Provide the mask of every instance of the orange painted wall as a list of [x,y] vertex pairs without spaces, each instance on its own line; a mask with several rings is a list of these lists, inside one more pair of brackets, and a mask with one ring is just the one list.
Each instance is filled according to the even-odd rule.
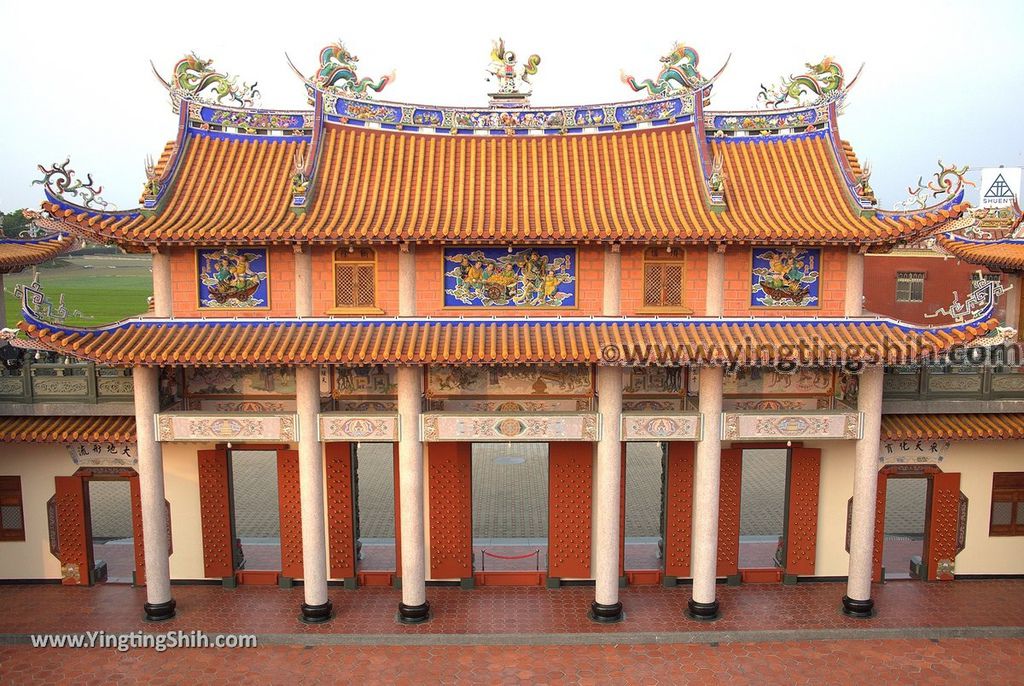
[[819,294],[820,307],[814,308],[777,308],[751,307],[751,286],[752,252],[750,247],[729,247],[726,253],[725,264],[724,316],[843,316],[845,309],[846,274],[848,250],[844,247],[825,247],[821,249],[822,259]]
[[173,315],[177,317],[282,317],[293,316],[295,307],[294,258],[291,248],[282,246],[268,246],[268,257],[270,277],[270,309],[249,310],[239,309],[226,310],[199,308],[196,254],[193,248],[175,248],[171,250],[170,261],[172,288]]
[[[621,310],[623,315],[657,316],[668,316],[683,315],[698,316],[704,313],[707,289],[707,249],[703,247],[690,247],[685,249],[684,285],[684,308],[678,311],[650,311],[644,309],[644,287],[643,258],[644,248],[640,246],[623,246],[621,250]],[[684,248],[673,248],[674,252]]]
[[[398,250],[397,246],[375,246],[377,265],[376,297],[377,307],[382,311],[376,315],[398,316]],[[313,316],[331,316],[335,303],[334,267],[333,262],[334,248],[327,246],[317,246],[312,249],[313,289]]]
[[442,247],[433,245],[416,247],[417,278],[416,283],[416,298],[417,316],[445,316],[472,315],[487,316],[496,315],[521,316],[531,314],[538,316],[566,315],[573,316],[600,315],[603,307],[604,257],[603,246],[579,246],[577,254],[577,277],[576,308],[544,309],[518,308],[443,308],[443,294]]

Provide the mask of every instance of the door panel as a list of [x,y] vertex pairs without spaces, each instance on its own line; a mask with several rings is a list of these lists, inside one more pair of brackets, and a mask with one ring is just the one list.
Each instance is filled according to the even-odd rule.
[[464,442],[429,443],[428,456],[430,544],[430,579],[463,579],[472,577],[472,475],[471,464],[472,444]]
[[201,521],[203,542],[204,574],[207,578],[221,578],[233,576],[235,567],[233,556],[234,542],[230,495],[230,476],[227,451],[223,449],[198,451],[198,467]]
[[694,442],[668,442],[663,463],[664,483],[663,489],[664,511],[664,575],[674,577],[689,577],[691,573],[693,490],[694,462]]
[[553,578],[578,578],[585,579],[591,577],[591,554],[594,448],[593,444],[588,442],[549,442],[549,526],[548,575]]

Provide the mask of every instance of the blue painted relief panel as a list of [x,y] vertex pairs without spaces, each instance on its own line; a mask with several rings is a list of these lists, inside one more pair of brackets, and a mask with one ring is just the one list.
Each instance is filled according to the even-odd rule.
[[213,248],[196,250],[198,282],[198,305],[200,309],[269,309],[269,291],[267,250],[263,248]]
[[795,307],[814,308],[820,305],[819,295],[820,283],[821,249],[794,249],[782,247],[778,248],[753,248],[752,253],[752,286],[751,307]]
[[574,308],[576,304],[577,262],[575,249],[570,247],[540,247],[514,248],[510,251],[503,247],[480,247],[476,248],[445,248],[443,253],[444,287],[444,307]]

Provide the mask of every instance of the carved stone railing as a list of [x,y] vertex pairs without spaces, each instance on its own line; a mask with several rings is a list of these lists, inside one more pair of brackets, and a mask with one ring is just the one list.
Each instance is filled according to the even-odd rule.
[[934,368],[925,366],[915,369],[887,369],[884,380],[884,399],[929,400],[1024,400],[1024,367],[993,367]]
[[50,363],[25,360],[15,367],[0,367],[0,403],[78,403],[129,402],[133,401],[133,383],[130,369],[98,366],[90,362]]

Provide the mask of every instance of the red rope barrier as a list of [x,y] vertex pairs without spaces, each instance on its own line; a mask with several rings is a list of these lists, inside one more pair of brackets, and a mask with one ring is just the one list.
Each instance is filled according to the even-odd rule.
[[534,551],[526,554],[514,556],[506,556],[495,554],[485,550],[481,550],[482,554],[493,558],[505,560],[515,560],[524,559],[539,554],[540,550],[538,549]]
[[540,549],[521,555],[516,555],[510,556],[500,555],[481,549],[481,571],[485,571],[485,558],[488,557],[504,560],[519,560],[531,557],[535,557],[536,561],[536,568],[539,572],[539,557]]

